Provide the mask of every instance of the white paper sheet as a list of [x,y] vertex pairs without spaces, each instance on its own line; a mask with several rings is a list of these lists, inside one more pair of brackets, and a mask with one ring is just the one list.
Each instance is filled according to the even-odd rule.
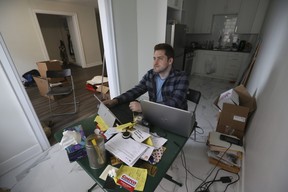
[[140,158],[147,148],[144,144],[139,143],[130,138],[126,139],[123,139],[122,137],[122,133],[119,133],[116,135],[107,142],[106,141],[105,146],[106,150],[107,150],[125,163],[129,166],[133,166],[139,158]]
[[152,143],[153,141],[153,146],[157,149],[164,145],[167,141],[168,140],[162,137],[151,135]]

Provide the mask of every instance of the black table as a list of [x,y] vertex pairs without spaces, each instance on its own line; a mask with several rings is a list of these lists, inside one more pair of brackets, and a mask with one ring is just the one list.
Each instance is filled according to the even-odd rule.
[[[156,164],[157,168],[157,172],[155,177],[148,175],[145,186],[144,191],[148,192],[155,191],[155,190],[161,181],[163,177],[181,186],[181,184],[175,181],[169,176],[166,173],[185,144],[188,138],[180,136],[175,134],[156,127],[152,127],[150,131],[155,132],[167,139],[167,141],[165,144],[166,149],[159,163]],[[96,183],[96,184],[91,187],[88,191],[89,191],[98,184],[104,191],[112,191],[103,188],[105,181],[99,178],[99,177],[106,167],[100,168],[95,170],[90,168],[88,158],[86,157],[76,161],[87,173]],[[120,105],[111,109],[111,110],[119,120],[123,123],[132,122],[133,115],[128,106],[124,104],[125,105]],[[95,114],[70,126],[70,127],[81,124],[85,134],[87,138],[87,136],[94,133],[94,130],[96,126],[94,120],[97,114]],[[54,134],[54,136],[57,142],[61,142],[62,134],[63,130],[60,130]],[[115,191],[119,192],[123,191],[127,192],[127,190],[119,187]],[[109,163],[107,160],[107,164]]]

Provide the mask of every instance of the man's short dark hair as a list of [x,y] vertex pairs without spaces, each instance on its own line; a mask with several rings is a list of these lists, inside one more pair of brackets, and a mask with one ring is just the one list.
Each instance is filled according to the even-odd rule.
[[174,59],[174,50],[172,46],[166,43],[161,43],[154,46],[154,52],[157,50],[163,50],[165,51],[165,55],[169,58],[167,59],[172,58]]

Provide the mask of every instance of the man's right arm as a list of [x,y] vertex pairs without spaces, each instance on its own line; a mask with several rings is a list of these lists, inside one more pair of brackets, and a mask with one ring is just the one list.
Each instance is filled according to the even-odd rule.
[[114,98],[115,99],[109,100],[107,100],[103,101],[103,105],[104,103],[108,108],[109,106],[109,108],[114,106],[118,104],[118,100]]

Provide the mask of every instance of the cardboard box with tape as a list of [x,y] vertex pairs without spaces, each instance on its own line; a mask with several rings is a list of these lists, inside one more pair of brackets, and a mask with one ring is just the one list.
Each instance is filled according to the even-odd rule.
[[216,99],[214,103],[216,107],[220,110],[220,113],[216,129],[217,132],[233,135],[241,139],[243,138],[248,120],[251,115],[256,109],[256,101],[254,97],[252,97],[243,85],[241,85],[234,88],[233,91],[238,94],[239,100],[239,105],[235,105],[235,103],[232,104],[228,102],[227,103],[223,102],[222,104],[222,108],[219,107],[218,104],[220,96]]

